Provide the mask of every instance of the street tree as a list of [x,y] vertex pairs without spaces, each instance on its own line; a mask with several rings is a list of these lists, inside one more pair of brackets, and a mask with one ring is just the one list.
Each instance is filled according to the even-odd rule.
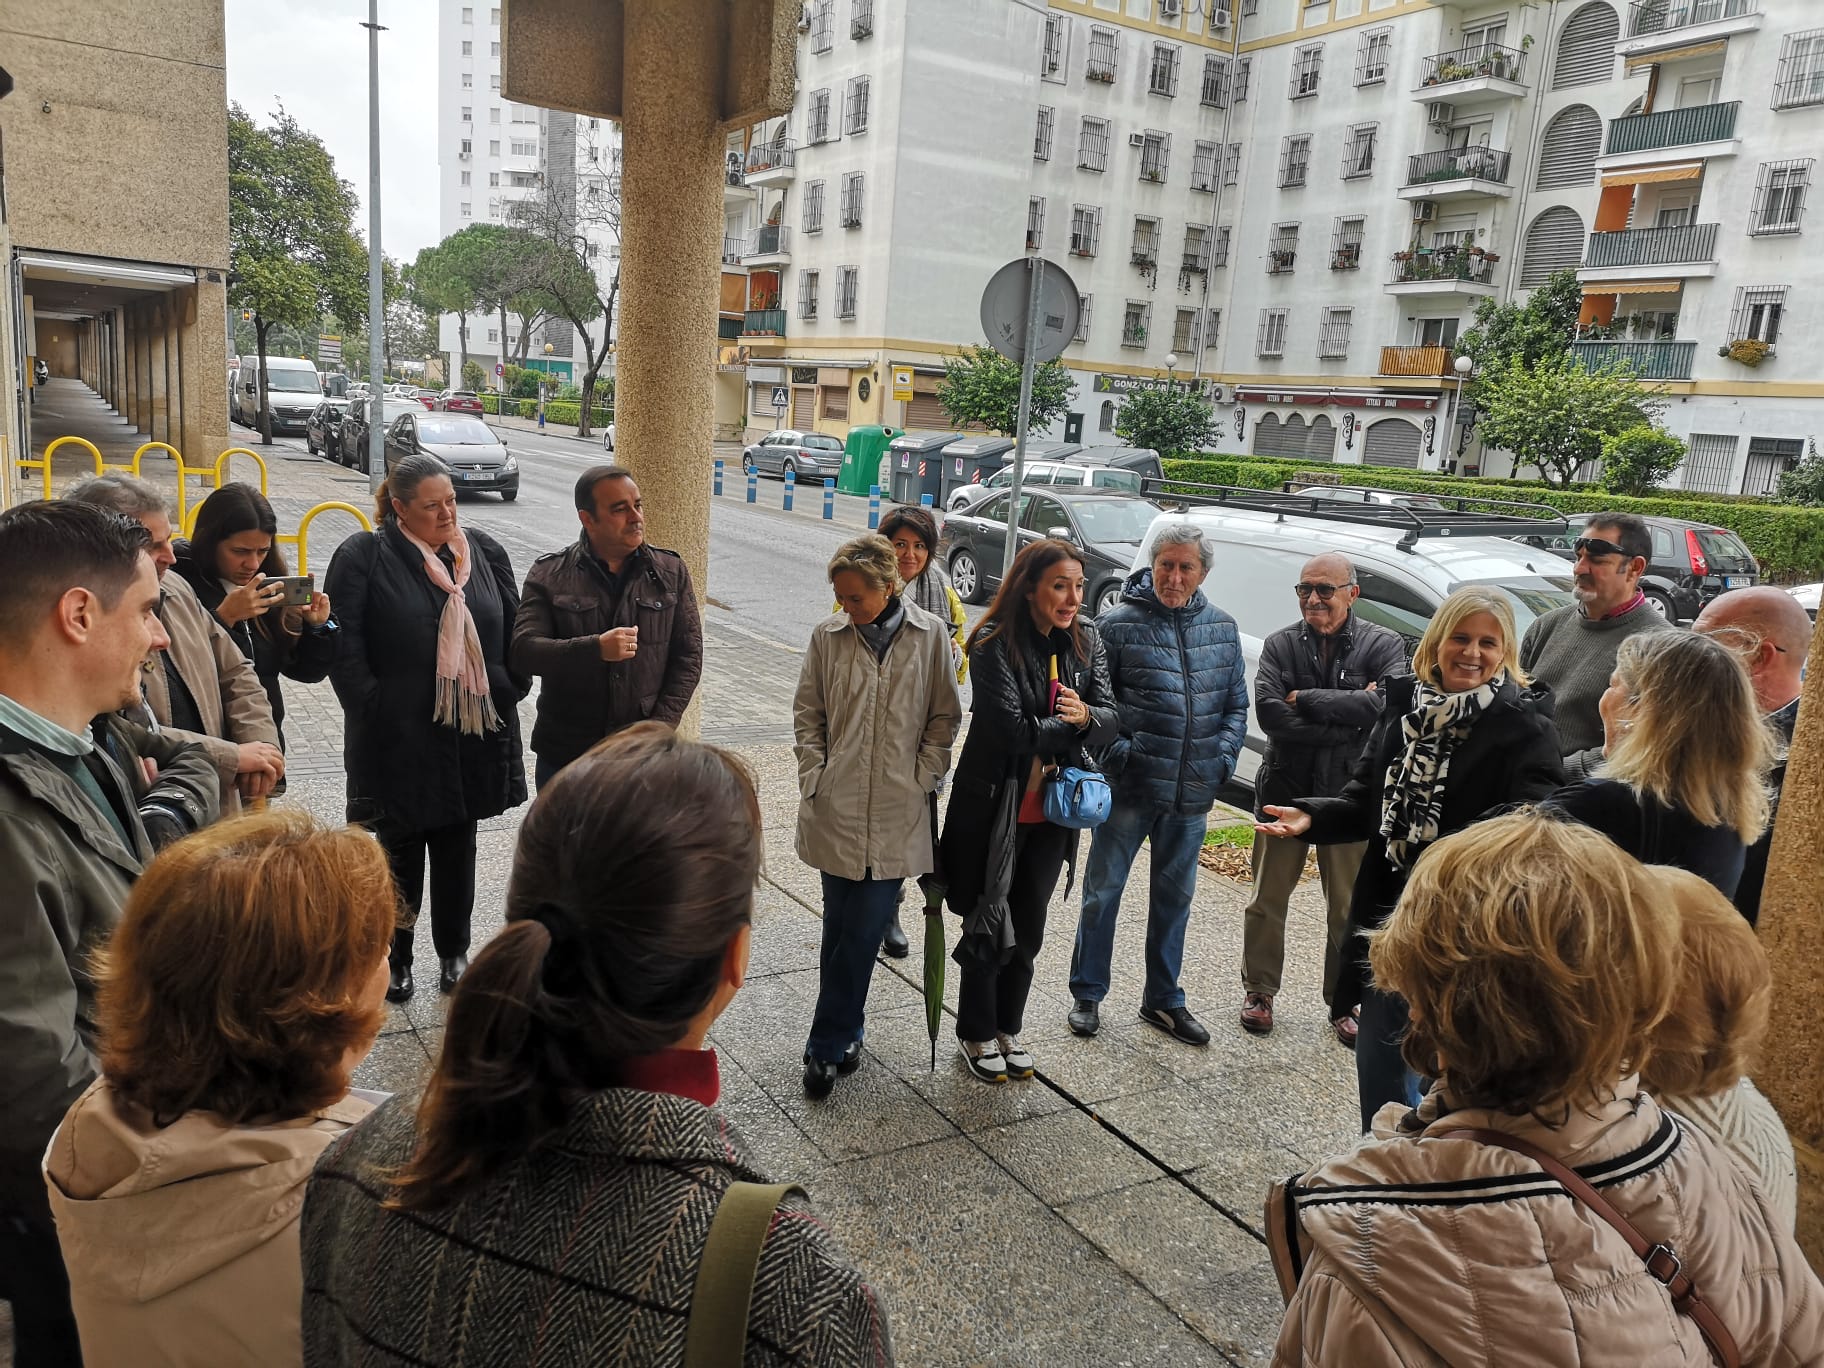
[[413,281],[420,300],[437,314],[453,314],[457,319],[459,350],[456,372],[465,376],[469,367],[469,317],[479,309],[480,302],[464,259],[465,242],[459,232],[434,246],[421,249],[413,264]]
[[1529,368],[1547,358],[1565,354],[1575,339],[1584,291],[1573,269],[1553,273],[1520,304],[1500,304],[1485,298],[1478,307],[1473,328],[1459,339],[1458,350],[1475,361],[1478,383],[1498,365],[1517,360]]
[[611,317],[619,285],[618,255],[607,285],[597,275],[590,257],[590,239],[581,229],[588,223],[611,225],[618,237],[618,178],[614,178],[612,210],[601,207],[602,193],[589,194],[587,188],[575,200],[552,189],[513,205],[513,222],[536,240],[536,248],[528,252],[527,263],[533,277],[530,297],[554,316],[566,320],[581,339],[585,354],[585,367],[580,389],[578,436],[591,436],[591,409],[600,373],[610,353],[610,327],[603,326],[599,341],[591,325]]
[[280,106],[264,129],[237,103],[229,111],[230,305],[251,311],[259,362],[259,423],[263,443],[272,442],[266,358],[275,324],[304,333],[314,332],[324,315],[359,316],[366,309],[365,250],[353,227],[357,201],[352,187],[336,175],[332,159],[319,138],[305,130]]
[[[949,418],[960,427],[974,423],[1003,435],[1014,436],[1018,423],[1021,366],[988,346],[976,345],[945,361],[945,376],[938,384],[936,395]],[[1029,407],[1029,430],[1046,428],[1066,413],[1076,387],[1063,363],[1055,360],[1035,368]]]
[[1216,438],[1217,423],[1212,406],[1200,394],[1173,386],[1163,390],[1142,390],[1128,397],[1119,408],[1115,424],[1115,433],[1133,446],[1157,450],[1163,458],[1204,451]]
[[1643,387],[1630,369],[1616,362],[1597,369],[1587,369],[1566,353],[1547,356],[1530,365],[1518,357],[1494,361],[1479,387],[1480,430],[1485,444],[1512,452],[1517,466],[1533,465],[1550,484],[1569,485],[1581,464],[1601,458],[1603,438],[1650,424],[1663,410],[1663,387]]
[[1602,486],[1606,491],[1629,496],[1643,496],[1653,493],[1681,464],[1687,452],[1687,444],[1675,435],[1650,426],[1640,426],[1602,439]]
[[437,349],[436,316],[418,288],[412,265],[401,266],[389,258],[383,264],[384,306],[383,318],[384,330],[383,347],[387,371],[395,373],[394,357],[423,360]]
[[1777,498],[1783,503],[1805,506],[1824,506],[1824,457],[1820,456],[1815,438],[1809,444],[1806,456],[1791,470],[1781,476],[1777,488]]

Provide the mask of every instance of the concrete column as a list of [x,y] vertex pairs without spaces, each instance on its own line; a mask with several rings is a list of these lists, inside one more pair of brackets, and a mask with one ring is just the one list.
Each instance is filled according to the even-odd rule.
[[1817,852],[1824,849],[1824,667],[1824,623],[1822,619],[1811,643],[1811,661],[1789,759],[1757,928],[1772,963],[1774,985],[1771,1026],[1755,1081],[1776,1105],[1790,1132],[1798,1162],[1799,1196],[1798,1237],[1814,1270],[1824,1270],[1824,1055],[1817,1047],[1811,1015],[1824,974],[1824,879],[1819,876]]
[[186,310],[193,305],[193,291],[179,290],[167,296],[165,307],[166,333],[167,420],[165,441],[183,452],[183,409],[186,374],[186,361],[183,344],[183,327]]
[[170,399],[167,368],[168,304],[161,300],[149,308],[147,319],[148,371],[148,420],[143,426],[150,440],[168,441]]
[[125,306],[121,312],[122,327],[121,342],[122,389],[115,407],[137,428],[138,396],[140,370],[139,361],[140,328],[137,306]]
[[184,370],[182,425],[183,442],[178,444],[188,462],[209,463],[230,445],[226,388],[227,346],[225,314],[225,282],[205,275],[191,292],[185,316],[182,343]]
[[[637,473],[654,543],[683,555],[701,596],[706,590],[710,491],[700,454],[709,448],[714,435],[714,321],[718,315],[724,136],[719,123],[719,98],[723,85],[724,7],[695,0],[645,0],[624,8],[623,184],[638,188],[623,198],[620,345],[617,361],[617,457]],[[696,735],[695,702],[682,723],[687,735]]]
[[135,324],[135,411],[132,417],[135,428],[143,434],[151,434],[153,421],[153,361],[154,307],[149,303],[143,303],[136,309]]

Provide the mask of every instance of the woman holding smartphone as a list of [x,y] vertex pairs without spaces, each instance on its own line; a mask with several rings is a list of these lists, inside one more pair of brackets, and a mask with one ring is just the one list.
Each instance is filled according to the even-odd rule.
[[175,567],[252,663],[268,697],[282,746],[284,712],[280,676],[302,683],[326,680],[335,661],[340,638],[327,594],[311,591],[306,602],[288,602],[288,585],[279,582],[291,573],[276,545],[277,521],[268,499],[246,484],[230,482],[208,496],[199,508],[188,544],[177,543]]

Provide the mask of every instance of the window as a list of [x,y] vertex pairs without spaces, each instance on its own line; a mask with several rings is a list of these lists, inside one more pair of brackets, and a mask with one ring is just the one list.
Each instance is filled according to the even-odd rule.
[[1182,255],[1182,267],[1184,271],[1201,274],[1208,271],[1210,255],[1209,230],[1206,225],[1190,224],[1186,226]]
[[1191,189],[1198,191],[1213,192],[1215,187],[1217,147],[1216,143],[1199,141],[1195,144],[1191,174]]
[[1270,240],[1268,266],[1268,274],[1288,273],[1294,270],[1298,246],[1299,224],[1275,224]]
[[497,198],[490,198],[488,205],[488,214],[490,218],[499,218],[501,210],[501,201]]
[[1227,268],[1229,259],[1232,230],[1230,226],[1224,225],[1217,228],[1211,256],[1212,266],[1216,268]]
[[1122,347],[1140,348],[1146,345],[1150,319],[1150,304],[1137,301],[1128,301],[1125,308],[1121,340]]
[[1325,307],[1321,314],[1318,355],[1322,359],[1341,359],[1347,357],[1353,318],[1353,309],[1346,307]]
[[1104,400],[1100,406],[1098,422],[1098,430],[1102,432],[1113,432],[1115,427],[1117,412],[1117,406],[1113,400]]
[[857,41],[864,40],[873,34],[874,6],[873,0],[851,0],[851,39]]
[[1263,309],[1260,313],[1257,334],[1256,355],[1263,358],[1283,357],[1286,339],[1288,311],[1284,309]]
[[490,42],[490,57],[499,58],[501,54],[501,44],[497,41]]
[[1165,182],[1169,152],[1169,134],[1151,129],[1144,131],[1141,152],[1139,175],[1142,180],[1157,183]]
[[1233,186],[1238,185],[1242,145],[1237,142],[1228,145],[1224,169],[1224,186]]
[[472,106],[463,106],[461,109],[461,121],[465,123],[473,123]]
[[1459,318],[1428,318],[1419,320],[1417,345],[1429,348],[1454,347],[1459,332]]
[[1312,141],[1310,135],[1293,135],[1283,138],[1278,183],[1281,188],[1299,187],[1306,184]]
[[1729,341],[1758,340],[1772,346],[1777,345],[1788,288],[1783,286],[1770,287],[1742,287],[1736,291],[1729,329]]
[[1476,57],[1486,55],[1489,49],[1501,46],[1506,42],[1507,21],[1504,17],[1464,23],[1462,30],[1463,38],[1462,51]]
[[1149,269],[1157,265],[1160,221],[1155,218],[1137,216],[1134,221],[1131,260],[1134,265]]
[[1079,316],[1074,341],[1079,343],[1087,342],[1089,335],[1093,296],[1092,294],[1083,294],[1080,298]]
[[800,319],[816,319],[818,315],[818,297],[820,272],[816,270],[800,270],[799,275],[799,288],[798,315]]
[[1214,55],[1205,56],[1200,92],[1200,104],[1216,108],[1227,108],[1229,97],[1230,72],[1228,60]]
[[842,266],[838,270],[837,314],[839,319],[855,319],[857,310],[858,268],[854,266]]
[[1026,232],[1026,251],[1038,251],[1042,249],[1046,202],[1044,197],[1029,197],[1028,214]]
[[460,174],[460,184],[468,187],[471,183],[471,172],[467,170],[463,170]]
[[472,154],[472,139],[461,139],[460,146],[460,155],[466,158]]
[[1298,99],[1310,97],[1318,93],[1323,51],[1321,43],[1297,48],[1293,62],[1289,98]]
[[492,26],[499,27],[501,11],[499,7],[493,7],[490,12],[490,22]]
[[1118,49],[1118,35],[1116,29],[1101,27],[1091,27],[1089,48],[1085,75],[1089,80],[1105,84],[1112,84],[1115,80]]
[[489,329],[487,335],[488,342],[499,342],[499,334],[498,329]]
[[1178,91],[1181,49],[1173,44],[1155,43],[1153,47],[1148,86],[1149,93],[1174,98]]
[[1552,76],[1552,90],[1610,81],[1615,73],[1614,46],[1620,36],[1619,7],[1604,0],[1594,0],[1573,13],[1561,30]]
[[1336,270],[1351,270],[1359,268],[1365,232],[1365,218],[1358,216],[1336,218],[1333,234],[1331,269]]
[[459,212],[461,217],[466,219],[472,217],[472,208],[470,202],[461,202]]
[[1341,174],[1344,179],[1354,179],[1370,176],[1374,169],[1378,137],[1378,123],[1352,125],[1345,140]]
[[490,76],[490,88],[495,91],[499,91],[501,87],[501,77],[499,73],[492,73]]
[[489,174],[489,183],[490,187],[498,187],[500,183],[500,173],[492,170]]
[[826,53],[832,50],[833,42],[833,18],[834,0],[814,0],[811,16],[811,50],[815,53]]
[[841,227],[854,228],[862,225],[864,178],[862,173],[846,173],[842,179]]
[[809,101],[807,121],[809,143],[816,144],[830,141],[830,90],[823,89],[811,92]]
[[464,40],[461,44],[461,56],[470,58],[473,54],[473,42],[469,40]]
[[472,7],[463,7],[461,13],[461,22],[465,24],[473,24],[473,11]]
[[492,158],[500,156],[501,143],[499,139],[491,139],[489,142],[489,154]]
[[489,122],[493,125],[499,125],[501,110],[497,107],[490,108],[490,115]]
[[1053,107],[1042,106],[1038,108],[1035,128],[1034,159],[1040,161],[1049,161],[1051,157],[1055,119],[1055,111]]
[[1099,244],[1100,208],[1079,205],[1073,207],[1070,249],[1072,255],[1090,258],[1096,256]]
[[461,74],[461,87],[465,90],[473,87],[473,74],[466,71]]
[[1109,134],[1109,123],[1105,120],[1086,116],[1082,120],[1080,134],[1078,168],[1101,172],[1106,170],[1108,156]]
[[1251,75],[1252,57],[1242,57],[1237,61],[1232,91],[1232,99],[1236,102],[1242,102],[1248,98]]
[[823,227],[823,215],[825,192],[825,180],[808,181],[805,187],[801,224],[802,230],[806,235],[820,233]]
[[1799,439],[1786,439],[1751,437],[1749,442],[1742,494],[1770,496],[1776,493],[1780,477],[1795,468],[1803,458],[1805,443]]
[[1213,350],[1218,342],[1222,315],[1220,309],[1211,309],[1206,313],[1201,339],[1202,350]]
[[1773,97],[1773,109],[1781,110],[1824,102],[1824,29],[1814,29],[1788,35],[1783,39]]
[[1812,158],[1761,164],[1758,170],[1749,230],[1752,235],[1766,235],[1796,233],[1800,230]]
[[1689,438],[1687,456],[1679,467],[1681,488],[1689,491],[1719,493],[1728,492],[1734,456],[1738,443],[1737,436],[1693,433]]
[[1379,28],[1365,31],[1359,39],[1354,82],[1358,87],[1385,82],[1391,57],[1392,28]]
[[1040,73],[1043,78],[1061,82],[1066,53],[1067,39],[1067,21],[1065,16],[1054,12],[1046,15],[1041,61]]
[[535,140],[523,139],[510,140],[510,149],[513,156],[538,156],[538,145]]
[[1197,314],[1197,309],[1180,308],[1176,310],[1173,330],[1172,351],[1182,354],[1194,350],[1194,337]]
[[846,131],[851,136],[866,133],[869,120],[870,78],[864,76],[853,78],[849,81],[847,89],[846,120]]

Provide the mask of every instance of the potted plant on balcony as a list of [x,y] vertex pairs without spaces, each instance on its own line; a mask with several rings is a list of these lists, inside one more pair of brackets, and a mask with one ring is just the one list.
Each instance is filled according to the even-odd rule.
[[1113,84],[1115,77],[1113,68],[1090,66],[1086,72],[1087,79],[1105,84]]
[[1758,367],[1774,349],[1767,342],[1753,338],[1744,338],[1731,341],[1726,347],[1720,349],[1719,354],[1750,368]]

